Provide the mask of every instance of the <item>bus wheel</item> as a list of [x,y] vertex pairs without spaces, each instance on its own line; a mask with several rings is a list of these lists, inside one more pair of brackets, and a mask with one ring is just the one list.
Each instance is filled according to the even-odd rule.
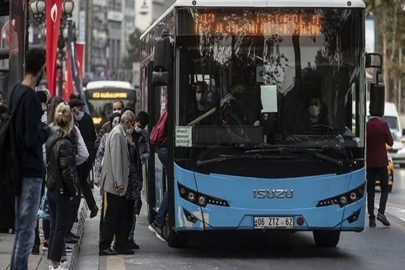
[[184,248],[188,246],[189,242],[189,236],[187,235],[183,232],[176,232],[171,228],[168,229],[167,241],[169,246],[173,248]]
[[333,230],[327,231],[320,230],[318,231],[313,231],[314,240],[316,245],[320,247],[336,247],[339,242],[340,236],[340,231]]

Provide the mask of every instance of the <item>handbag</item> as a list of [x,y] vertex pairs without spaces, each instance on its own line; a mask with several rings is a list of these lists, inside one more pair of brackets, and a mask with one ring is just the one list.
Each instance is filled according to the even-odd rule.
[[43,197],[42,196],[40,207],[37,214],[37,218],[40,219],[44,219],[50,221],[51,219],[50,208],[49,203],[47,197],[47,189],[45,186],[45,189]]

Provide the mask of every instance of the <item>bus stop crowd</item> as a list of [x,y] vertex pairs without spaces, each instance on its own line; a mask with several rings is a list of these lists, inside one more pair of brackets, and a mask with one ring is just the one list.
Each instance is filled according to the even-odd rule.
[[[15,149],[15,156],[2,153],[0,161],[5,164],[12,163],[19,167],[19,172],[13,170],[15,166],[1,167],[0,198],[0,225],[1,233],[14,233],[14,244],[10,267],[11,270],[27,269],[29,254],[38,255],[41,248],[48,253],[47,257],[51,262],[50,269],[66,269],[67,255],[73,249],[67,244],[76,244],[80,238],[71,231],[76,221],[82,195],[90,210],[90,218],[97,216],[99,210],[88,181],[90,173],[94,173],[94,183],[100,187],[100,192],[103,197],[100,224],[99,255],[134,254],[134,249],[140,249],[134,240],[135,222],[142,206],[141,195],[143,184],[142,166],[149,157],[149,134],[146,128],[150,119],[146,112],[140,111],[136,115],[132,108],[124,108],[124,103],[118,100],[114,102],[110,121],[105,124],[98,134],[91,117],[84,109],[85,104],[78,93],[73,93],[68,101],[59,96],[51,97],[46,89],[38,90],[46,62],[44,49],[32,49],[27,52],[24,65],[25,71],[25,78],[14,87],[7,105],[0,92],[0,126],[1,150]],[[40,224],[42,224],[43,237],[42,242],[39,235]],[[163,164],[165,158],[160,155]]]

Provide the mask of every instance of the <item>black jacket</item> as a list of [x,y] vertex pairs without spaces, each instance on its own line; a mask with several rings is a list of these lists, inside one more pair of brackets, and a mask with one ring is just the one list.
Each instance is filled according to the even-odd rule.
[[70,138],[64,135],[62,131],[59,130],[53,135],[49,138],[46,145],[47,153],[48,170],[47,173],[47,188],[50,190],[58,190],[61,194],[65,194],[70,196],[68,197],[75,197],[77,192],[75,185],[76,181],[76,176],[75,169],[76,171],[75,160],[75,153],[74,144]]
[[19,97],[24,90],[28,92],[22,97],[20,105],[15,114],[13,123],[14,125],[15,142],[17,149],[17,154],[21,168],[20,167],[22,177],[28,177],[43,178],[45,175],[45,168],[43,158],[42,146],[47,140],[50,133],[50,129],[46,125],[41,122],[41,118],[42,112],[40,104],[34,90],[26,86],[20,84],[15,87],[11,94],[10,101],[10,111],[15,106]]
[[96,149],[95,144],[97,136],[96,131],[92,117],[87,113],[85,111],[83,118],[79,121],[77,121],[77,124],[82,136],[85,143],[90,156],[88,160],[93,164],[94,160],[96,153]]

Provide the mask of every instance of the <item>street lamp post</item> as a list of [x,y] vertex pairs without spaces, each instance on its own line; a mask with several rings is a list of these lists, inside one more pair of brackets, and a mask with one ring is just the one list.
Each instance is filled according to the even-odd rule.
[[[74,9],[74,4],[73,0],[64,0],[62,4],[62,14],[60,26],[60,30],[58,39],[57,50],[57,57],[58,79],[58,86],[59,90],[58,94],[61,95],[61,90],[63,86],[63,72],[64,60],[66,60],[66,42],[64,34],[66,25],[67,19],[71,17]],[[43,25],[45,22],[45,16],[46,4],[45,0],[31,0],[29,6],[33,15],[34,19],[39,25]],[[44,25],[43,27],[44,31],[43,32],[46,39],[46,29]]]

